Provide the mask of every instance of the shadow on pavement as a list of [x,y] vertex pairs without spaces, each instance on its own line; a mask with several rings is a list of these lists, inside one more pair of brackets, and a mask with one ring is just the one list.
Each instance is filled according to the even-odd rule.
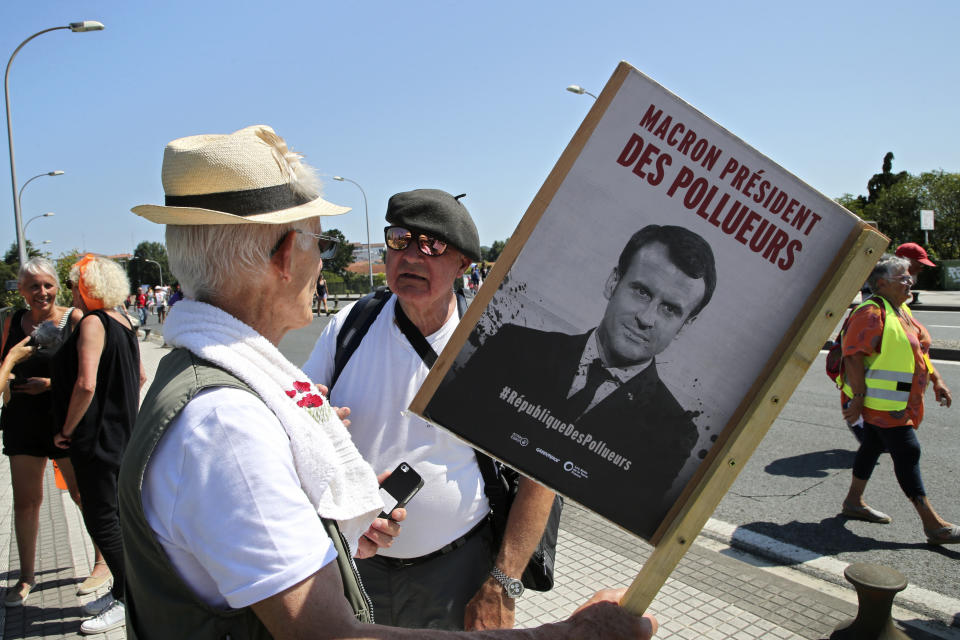
[[[778,540],[803,540],[804,548],[811,552],[814,556],[833,556],[845,552],[858,552],[878,550],[899,550],[914,549],[937,553],[947,559],[960,560],[960,551],[941,545],[931,545],[924,542],[903,542],[878,540],[871,537],[858,535],[845,527],[848,518],[838,515],[822,519],[819,523],[793,521],[783,524],[771,522],[756,522],[744,524],[737,528]],[[786,564],[799,564],[812,558],[777,557]]]
[[829,450],[808,453],[776,460],[766,466],[765,471],[773,475],[803,478],[823,478],[829,476],[829,470],[851,470],[856,453],[847,449],[834,449]]

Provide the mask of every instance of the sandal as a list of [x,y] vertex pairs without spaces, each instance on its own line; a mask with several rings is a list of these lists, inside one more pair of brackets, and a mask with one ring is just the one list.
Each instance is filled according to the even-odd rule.
[[960,543],[960,526],[954,525],[947,526],[933,530],[925,530],[928,544],[940,545],[945,544],[955,544]]
[[[30,583],[18,581],[15,586],[8,589],[4,599],[4,605],[7,607],[18,607],[24,605],[29,595],[36,585],[36,583]],[[24,586],[27,589],[24,591]]]
[[884,524],[889,524],[892,520],[890,516],[865,505],[863,506],[855,506],[844,503],[842,506],[841,515],[850,518],[862,520],[873,523]]
[[[89,575],[79,586],[77,592],[77,596],[87,595],[96,592],[99,588],[112,579],[112,574],[108,571],[107,573],[99,576]],[[105,565],[105,561],[95,562],[95,569],[97,565]]]

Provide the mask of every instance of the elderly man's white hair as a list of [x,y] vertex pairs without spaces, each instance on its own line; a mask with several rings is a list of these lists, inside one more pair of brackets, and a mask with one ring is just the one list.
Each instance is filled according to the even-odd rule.
[[[313,218],[288,224],[170,225],[166,226],[166,244],[170,269],[177,278],[186,297],[209,302],[230,291],[256,280],[270,259],[271,252],[280,240],[293,229],[315,233],[320,233],[320,218]],[[316,241],[311,235],[296,234],[297,241],[304,250]]]

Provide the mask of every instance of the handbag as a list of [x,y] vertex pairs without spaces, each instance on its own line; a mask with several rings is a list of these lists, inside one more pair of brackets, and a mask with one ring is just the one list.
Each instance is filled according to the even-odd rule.
[[[825,366],[826,375],[835,383],[838,388],[842,388],[843,384],[842,376],[843,372],[842,338],[847,329],[849,323],[852,316],[855,311],[868,302],[866,301],[856,308],[849,312],[842,326],[835,339],[828,344]],[[879,307],[881,314],[881,326],[885,321],[885,306],[881,302],[873,301]],[[878,345],[877,351],[880,352],[880,346]]]
[[[519,489],[521,474],[515,470],[478,451],[474,451],[485,483],[485,490],[491,510],[491,515],[494,549],[499,549],[504,538],[508,516]],[[543,592],[550,591],[554,585],[554,572],[557,540],[563,504],[563,497],[556,495],[543,533],[521,577],[521,581],[526,589]]]

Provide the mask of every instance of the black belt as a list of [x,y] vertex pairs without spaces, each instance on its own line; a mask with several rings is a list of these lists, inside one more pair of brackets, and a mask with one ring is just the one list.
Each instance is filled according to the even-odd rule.
[[404,568],[420,564],[451,552],[463,546],[473,537],[478,533],[489,527],[491,523],[489,515],[484,518],[468,532],[437,550],[425,555],[413,558],[396,558],[377,555],[370,559],[382,563],[391,568],[398,569]]

